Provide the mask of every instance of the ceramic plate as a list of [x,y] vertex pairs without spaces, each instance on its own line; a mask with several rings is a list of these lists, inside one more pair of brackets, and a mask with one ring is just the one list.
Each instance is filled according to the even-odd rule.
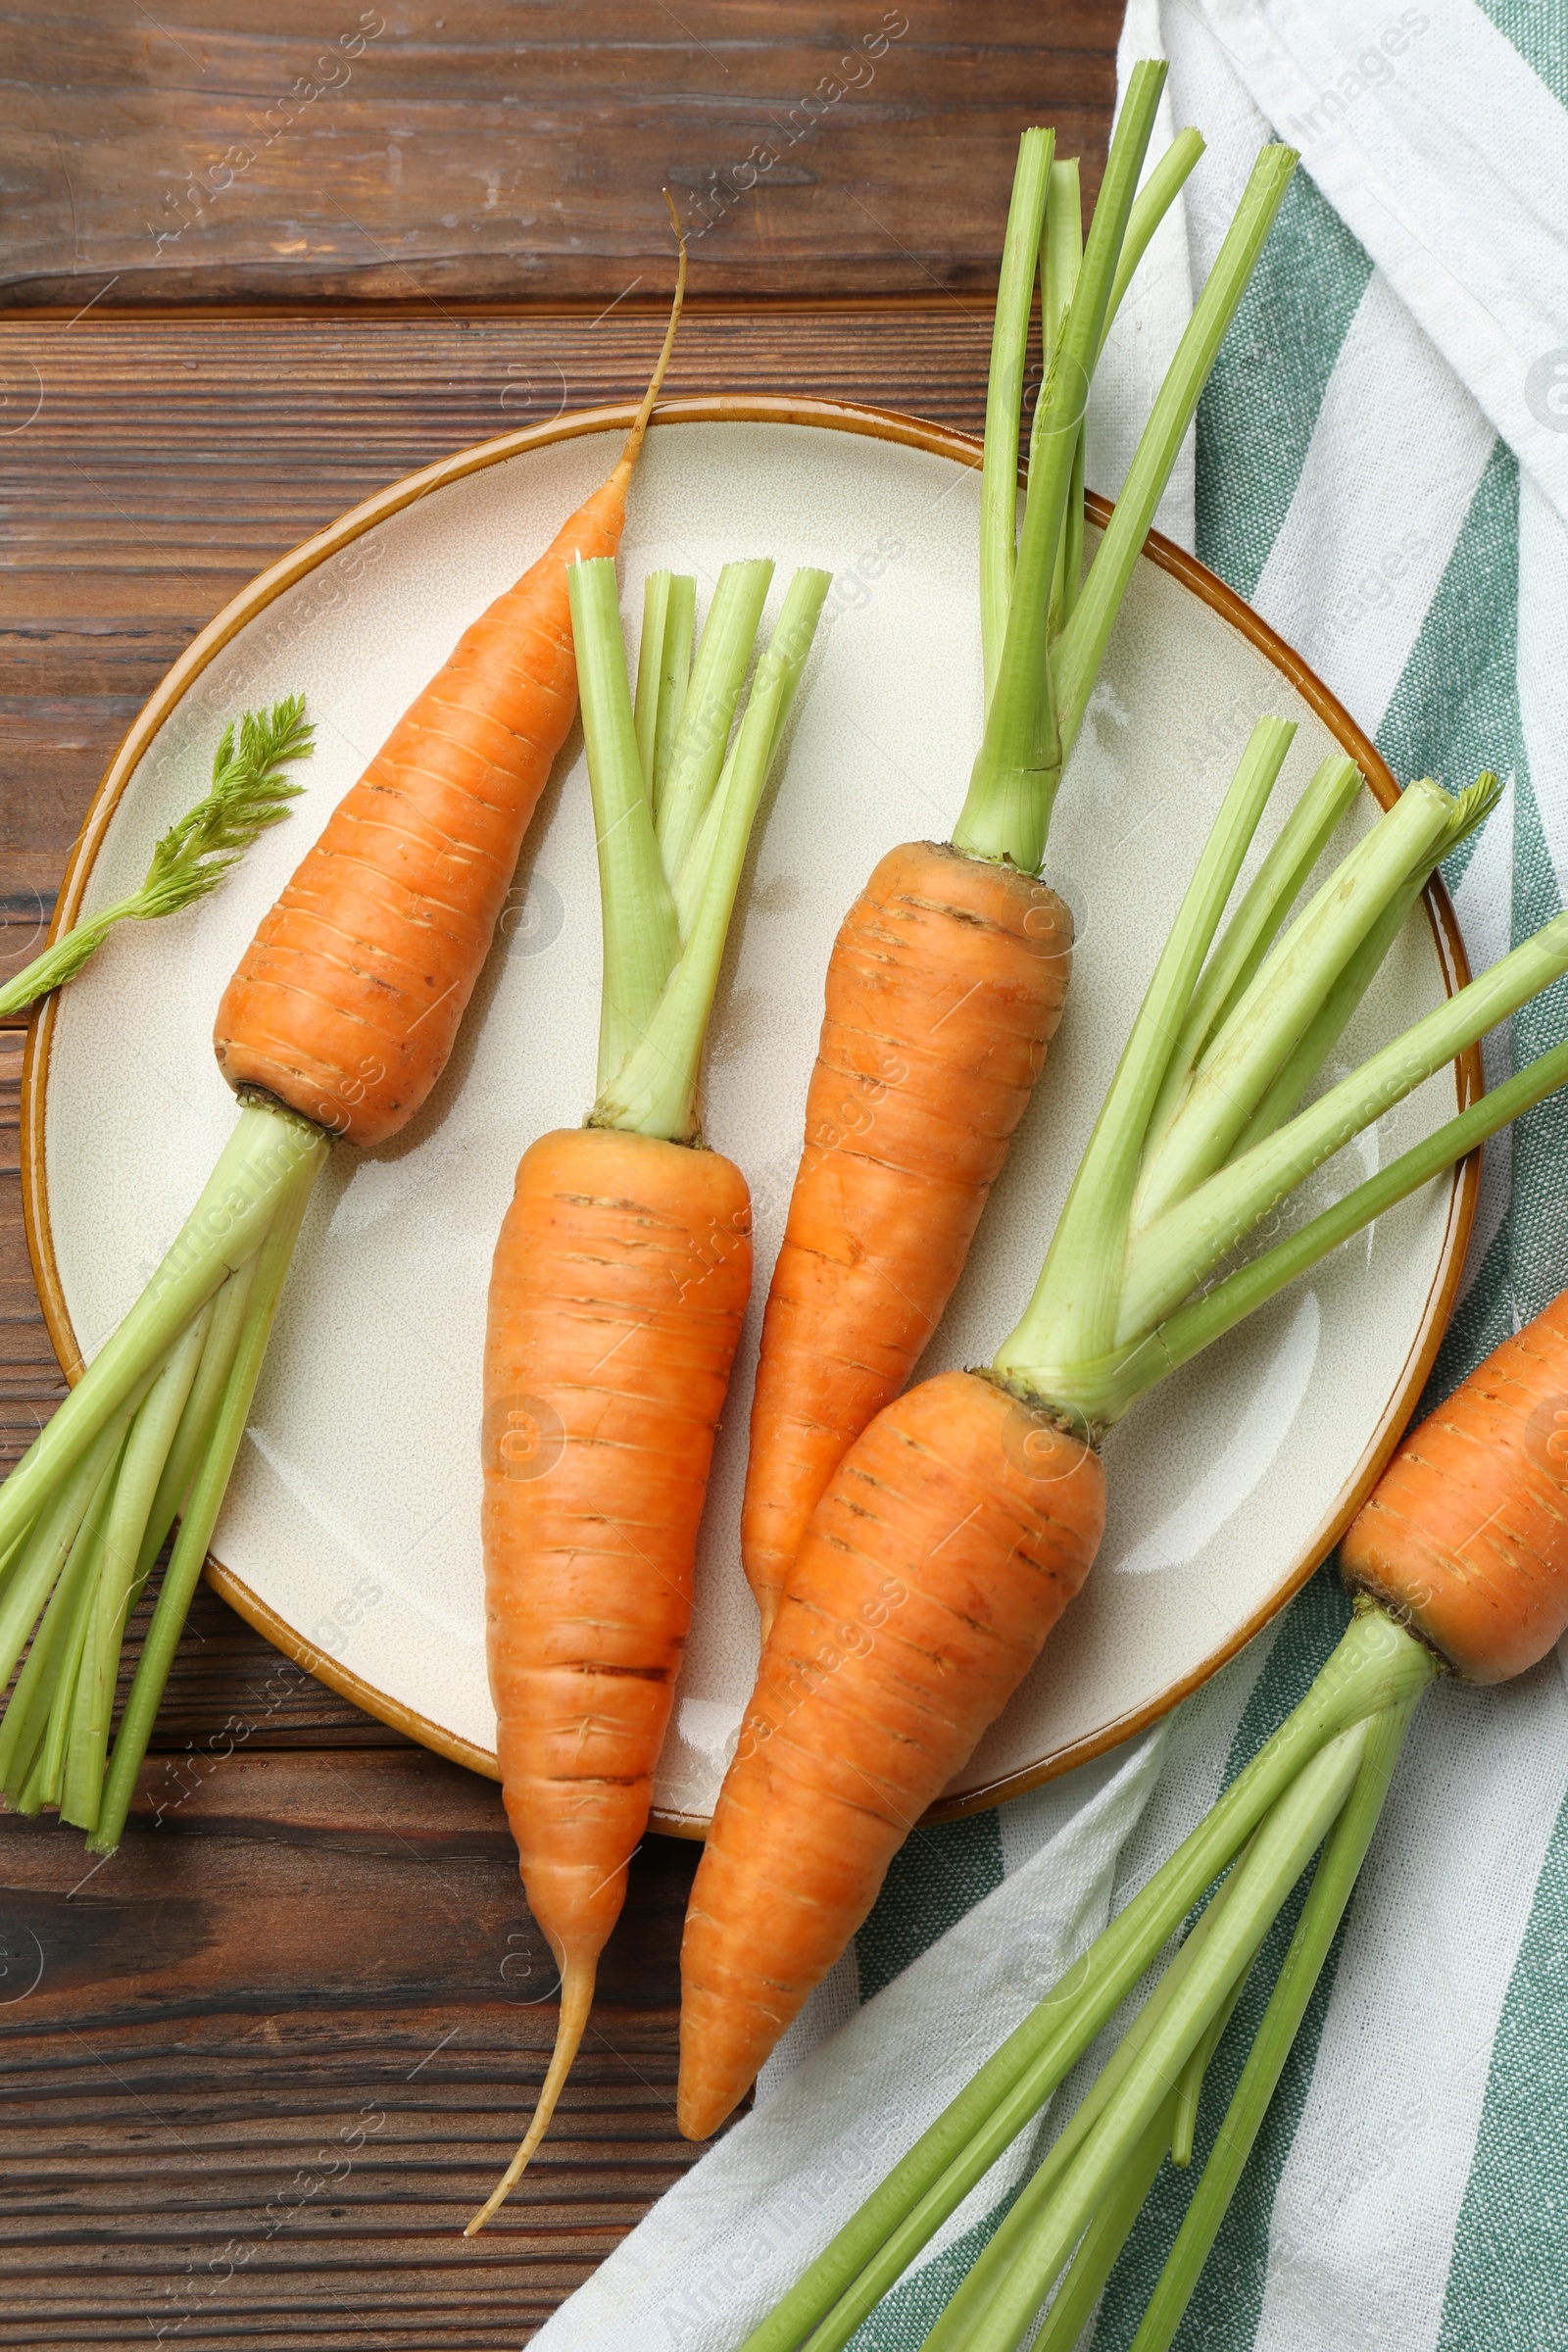
[[[420,1117],[384,1151],[335,1152],[316,1196],[214,1550],[219,1587],[279,1644],[377,1714],[482,1770],[495,1768],[482,1635],[478,1433],[481,1344],[489,1256],[521,1149],[545,1128],[580,1120],[594,1093],[600,937],[590,808],[579,736],[561,759],[453,1061]],[[773,611],[794,564],[836,573],[782,783],[754,852],[712,1029],[706,1084],[707,1134],[746,1169],[756,1200],[756,1294],[717,1452],[701,1551],[696,1625],[657,1789],[662,1826],[701,1833],[751,1684],[758,1641],[736,1537],[757,1328],[789,1194],[833,932],[875,858],[901,839],[948,835],[980,728],[975,444],[901,419],[799,401],[671,402],[646,447],[623,551],[624,612],[639,615],[644,573],[662,564],[696,573],[702,611],[722,560],[765,552],[777,561]],[[44,1303],[62,1358],[91,1357],[159,1261],[233,1121],[209,1033],[225,976],[309,841],[465,625],[528,563],[611,464],[625,416],[605,412],[464,454],[377,498],[257,581],[187,653],[144,713],[97,800],[61,906],[68,919],[135,886],[155,835],[201,793],[220,728],[237,710],[303,689],[319,732],[304,797],[215,898],[172,922],[122,930],[32,1033],[25,1130],[29,1228]],[[1155,1394],[1108,1443],[1110,1524],[1094,1578],[948,1796],[949,1811],[991,1801],[1105,1746],[1170,1705],[1242,1643],[1318,1561],[1372,1480],[1420,1386],[1458,1272],[1471,1185],[1430,1186]],[[1156,543],[1139,567],[1060,797],[1045,871],[1073,906],[1079,938],[1067,1015],[925,1371],[987,1360],[1026,1298],[1096,1105],[1237,755],[1264,710],[1298,721],[1279,809],[1338,743],[1387,798],[1392,783],[1347,716],[1264,627],[1193,562]],[[1437,901],[1412,916],[1345,1050],[1358,1054],[1438,1002],[1463,965],[1450,912]],[[1317,1180],[1312,1205],[1452,1113],[1457,1077],[1446,1069]],[[1347,830],[1373,821],[1370,791]]]

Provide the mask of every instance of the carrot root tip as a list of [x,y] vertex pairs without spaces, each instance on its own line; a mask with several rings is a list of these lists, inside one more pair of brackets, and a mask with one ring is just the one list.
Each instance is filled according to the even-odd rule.
[[476,2237],[514,2189],[549,2128],[558,2101],[584,2034],[593,1999],[597,1957],[584,1963],[568,1960],[563,1974],[562,1999],[555,2047],[529,2129],[495,2189],[466,2225],[463,2233],[466,2239]]

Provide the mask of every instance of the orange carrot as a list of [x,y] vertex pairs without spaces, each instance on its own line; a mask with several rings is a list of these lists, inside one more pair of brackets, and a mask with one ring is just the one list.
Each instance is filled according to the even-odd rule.
[[811,1513],[849,1445],[905,1384],[950,1298],[981,1213],[1060,1017],[1071,962],[1071,913],[1054,891],[1012,866],[970,858],[924,842],[895,849],[881,860],[840,931],[827,973],[825,1020],[807,1101],[806,1143],[766,1305],[754,1403],[742,1529],[743,1563],[767,1631]]
[[[243,1101],[238,1125],[194,1211],[141,1298],[0,1493],[0,1684],[28,1650],[0,1726],[0,1788],[25,1812],[56,1805],[106,1853],[118,1844],[183,1621],[223,1498],[310,1193],[334,1136],[370,1146],[391,1137],[423,1102],[443,1068],[495,930],[526,826],[577,706],[566,564],[582,549],[614,549],[623,527],[626,489],[671,352],[686,277],[683,240],[675,300],[654,373],[614,469],[520,580],[472,625],[334,812],[246,952],[220,1004],[214,1039],[220,1067]],[[181,1527],[106,1769],[123,1626],[176,1514]]]
[[642,1836],[691,1614],[693,1562],[712,1446],[751,1285],[750,1199],[743,1175],[722,1153],[607,1128],[548,1134],[525,1152],[493,1261],[485,1352],[484,1494],[487,1640],[502,1779],[529,1903],[562,1971],[562,2018],[556,2049],[516,2171],[541,2139],[587,2022],[598,1957],[623,1903],[627,1863]]
[[926,1382],[884,1411],[853,1449],[810,1524],[774,1625],[694,1887],[684,1943],[679,2124],[688,2136],[703,2138],[718,2126],[806,1997],[867,1915],[894,1853],[1002,1707],[1090,1569],[1102,1532],[1105,1483],[1098,1453],[985,1377],[956,1372]]
[[[950,845],[908,844],[884,858],[842,929],[829,966],[821,1045],[809,1091],[805,1145],[764,1316],[743,1513],[742,1557],[766,1635],[810,1512],[847,1449],[906,1378],[943,1313],[1060,1017],[1071,966],[1072,921],[1064,904],[1037,880],[1055,796],[1143,540],[1211,364],[1281,198],[1294,154],[1265,150],[1148,421],[1119,505],[1083,579],[1083,402],[1117,301],[1157,219],[1202,145],[1193,136],[1136,192],[1165,68],[1140,64],[1120,115],[1087,245],[1082,242],[1076,165],[1055,165],[1051,131],[1024,132],[1009,212],[992,353],[981,489],[980,597],[986,702],[983,738]],[[1015,544],[1019,404],[1032,291],[1040,270],[1044,374],[1034,418],[1021,535]]]
[[684,292],[686,258],[683,239],[675,300],[656,369],[616,466],[525,573],[473,622],[337,808],[247,949],[220,1005],[213,1042],[229,1085],[262,1090],[335,1135],[367,1147],[388,1140],[421,1105],[444,1068],[502,910],[527,826],[577,710],[577,685],[565,569],[574,557],[614,556],[624,527],[626,493],[671,352]]
[[1538,1662],[1568,1628],[1568,1296],[1567,1292],[1496,1350],[1404,1441],[1341,1544],[1341,1567],[1349,1590],[1367,1593],[1416,1632],[1455,1672],[1476,1683],[1503,1682]]
[[600,859],[605,944],[599,1098],[584,1131],[549,1135],[525,1152],[493,1262],[485,1361],[484,1531],[489,1663],[505,1798],[530,1907],[554,1950],[563,1979],[556,2046],[526,2136],[466,2233],[473,2236],[505,2199],[544,2136],[587,2024],[599,1956],[623,1903],[628,1863],[644,1833],[690,1615],[697,1540],[712,1447],[751,1285],[750,1198],[740,1169],[702,1143],[697,1093],[703,1044],[750,833],[830,578],[823,571],[798,574],[757,674],[731,754],[724,751],[772,566],[760,561],[724,567],[694,669],[689,662],[695,582],[658,573],[648,584],[636,724],[626,673],[613,564],[600,560],[571,565],[570,593]]

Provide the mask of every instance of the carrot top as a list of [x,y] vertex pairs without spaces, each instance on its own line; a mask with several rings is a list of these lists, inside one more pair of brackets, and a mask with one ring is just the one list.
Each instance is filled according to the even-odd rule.
[[[1085,417],[1091,377],[1133,270],[1203,148],[1196,131],[1183,131],[1139,193],[1138,186],[1167,68],[1148,60],[1136,66],[1116,126],[1087,243],[1082,238],[1077,164],[1055,162],[1052,131],[1030,128],[1022,136],[1004,251],[993,343],[982,471],[980,581],[986,713],[984,736],[953,840],[959,851],[1037,871],[1044,854],[1053,803],[1136,561],[1208,374],[1273,221],[1297,157],[1287,146],[1264,148],[1144,429],[1114,514],[1083,580]],[[1020,410],[1031,308],[1037,273],[1041,284],[1043,379],[1032,419],[1021,539],[1015,530]]]
[[1545,1055],[1282,1241],[1204,1289],[1256,1225],[1325,1160],[1466,1047],[1568,968],[1568,917],[1559,917],[1303,1108],[1299,1109],[1436,864],[1491,812],[1500,788],[1491,772],[1454,798],[1427,778],[1413,783],[1338,865],[1287,929],[1289,909],[1359,782],[1351,762],[1333,757],[1321,765],[1221,934],[1221,920],[1295,729],[1268,717],[1256,725],[1156,967],[1060,1217],[1030,1307],[995,1358],[995,1372],[1094,1432],[1114,1423],[1137,1397],[1348,1237],[1564,1081],[1568,1047]]
[[568,579],[600,867],[604,945],[598,1093],[591,1123],[679,1142],[698,1140],[701,1055],[750,834],[808,653],[830,574],[806,567],[795,574],[730,746],[731,730],[773,568],[765,559],[724,565],[694,661],[691,649],[696,582],[662,570],[648,579],[635,706],[627,676],[612,561],[599,558],[569,566]]

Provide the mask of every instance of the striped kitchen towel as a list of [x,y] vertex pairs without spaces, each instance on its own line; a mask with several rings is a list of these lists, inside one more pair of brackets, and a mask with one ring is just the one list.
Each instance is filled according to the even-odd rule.
[[[1477,969],[1562,908],[1568,888],[1568,11],[1561,0],[1432,0],[1408,9],[1350,0],[1132,0],[1120,56],[1170,59],[1162,127],[1200,124],[1209,152],[1143,267],[1095,388],[1089,478],[1114,493],[1130,442],[1260,143],[1283,136],[1304,159],[1200,411],[1194,451],[1173,481],[1159,519],[1268,616],[1372,733],[1396,775],[1462,784],[1490,764],[1509,786],[1499,808],[1447,873]],[[1568,1710],[1558,1659],[1501,1690],[1440,1687],[1424,1704],[1342,1936],[1178,2343],[1200,2352],[1560,2352],[1568,2341]],[[680,2183],[543,2331],[550,2352],[728,2352],[1067,1962],[1153,1870],[1303,1692],[1348,1616],[1330,1565],[1273,1627],[1162,1727],[1001,1810],[910,1838],[865,1930],[765,2070],[756,2110]],[[1489,1148],[1464,1290],[1434,1378],[1435,1398],[1568,1282],[1568,1105],[1555,1100]],[[858,2352],[917,2345],[1039,2150],[1011,2150],[860,2333]],[[1124,2352],[1195,2178],[1165,2168],[1085,2337],[1100,2352]],[[1280,1923],[1216,2062],[1203,2108],[1210,2129],[1230,2091],[1292,1921]],[[1563,983],[1487,1044],[1490,1080],[1564,1035]]]

